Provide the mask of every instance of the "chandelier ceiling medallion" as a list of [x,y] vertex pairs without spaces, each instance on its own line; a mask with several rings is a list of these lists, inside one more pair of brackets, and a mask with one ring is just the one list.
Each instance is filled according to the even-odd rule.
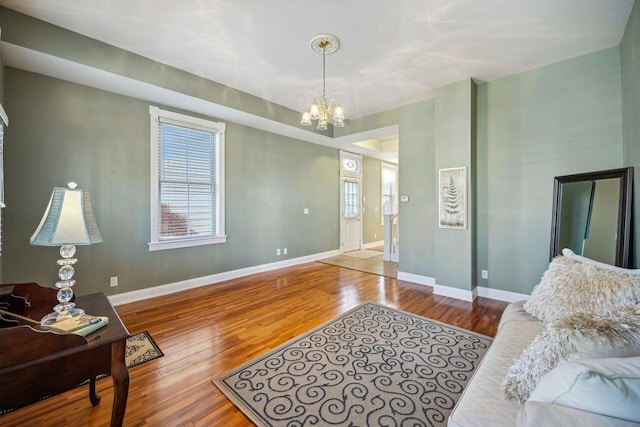
[[326,93],[325,70],[325,59],[326,55],[336,52],[340,46],[339,40],[336,36],[328,34],[322,34],[314,37],[310,43],[311,48],[316,52],[322,54],[323,60],[323,84],[322,95],[311,103],[303,113],[300,124],[304,126],[312,126],[312,120],[317,120],[316,130],[326,130],[329,118],[331,118],[334,127],[343,127],[346,120],[343,109],[340,104],[336,99],[327,100]]

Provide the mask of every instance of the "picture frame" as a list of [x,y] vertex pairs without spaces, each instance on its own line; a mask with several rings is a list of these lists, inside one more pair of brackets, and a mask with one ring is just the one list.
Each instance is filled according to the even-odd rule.
[[438,191],[439,203],[439,228],[460,229],[467,229],[467,180],[466,167],[449,168],[439,169]]

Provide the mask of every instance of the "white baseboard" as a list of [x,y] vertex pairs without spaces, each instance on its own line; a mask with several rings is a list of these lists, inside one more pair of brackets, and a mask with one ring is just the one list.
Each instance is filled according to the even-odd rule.
[[375,242],[372,242],[365,244],[362,245],[362,249],[369,249],[373,247],[383,246],[384,245],[384,241],[379,241]]
[[404,272],[398,272],[396,279],[433,287],[433,291],[434,295],[439,295],[458,299],[466,301],[472,301],[477,297],[475,289],[472,291],[439,285],[435,283],[435,278],[427,276],[425,276]]
[[255,266],[245,268],[181,281],[123,293],[112,295],[108,297],[112,305],[116,306],[170,294],[182,291],[225,281],[250,275],[319,260],[340,254],[340,250],[335,250],[326,252]]
[[470,290],[463,289],[440,285],[434,285],[434,295],[438,295],[442,296],[449,297],[461,300],[471,302],[477,297],[477,288]]
[[530,295],[512,292],[503,290],[484,287],[477,286],[479,287],[475,288],[478,290],[478,296],[484,297],[488,298],[502,301],[511,302],[522,300],[528,300],[530,297]]
[[427,276],[418,275],[413,273],[401,272],[399,271],[397,274],[397,279],[399,280],[406,281],[423,285],[432,286],[432,288],[435,284],[435,278]]
[[458,299],[466,301],[473,301],[477,296],[484,297],[501,301],[511,302],[530,299],[530,295],[479,286],[471,290],[460,289],[447,286],[439,285],[435,283],[435,278],[404,272],[398,272],[397,279],[424,285],[432,286],[434,295],[439,295]]
[[[174,293],[250,275],[319,260],[340,254],[340,250],[336,250],[250,267],[191,279],[113,295],[108,297],[112,305],[116,306]],[[509,302],[529,299],[530,295],[517,293],[503,290],[484,287],[476,287],[472,291],[435,284],[435,278],[406,272],[398,272],[396,279],[433,287],[435,295],[445,296],[467,301],[472,301],[478,296]]]

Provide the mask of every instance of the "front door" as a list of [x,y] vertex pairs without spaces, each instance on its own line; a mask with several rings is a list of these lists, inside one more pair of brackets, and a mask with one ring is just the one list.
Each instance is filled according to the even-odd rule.
[[361,195],[361,184],[359,178],[347,177],[342,178],[341,193],[341,230],[342,252],[346,252],[350,251],[359,250],[361,245]]

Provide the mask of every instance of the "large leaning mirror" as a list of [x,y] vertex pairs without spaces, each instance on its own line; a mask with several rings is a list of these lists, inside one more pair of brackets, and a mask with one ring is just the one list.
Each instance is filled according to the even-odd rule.
[[627,268],[629,264],[630,252],[631,210],[632,197],[633,167],[619,169],[555,177],[551,237],[550,259],[560,254],[563,248],[568,248],[577,254],[605,263]]

